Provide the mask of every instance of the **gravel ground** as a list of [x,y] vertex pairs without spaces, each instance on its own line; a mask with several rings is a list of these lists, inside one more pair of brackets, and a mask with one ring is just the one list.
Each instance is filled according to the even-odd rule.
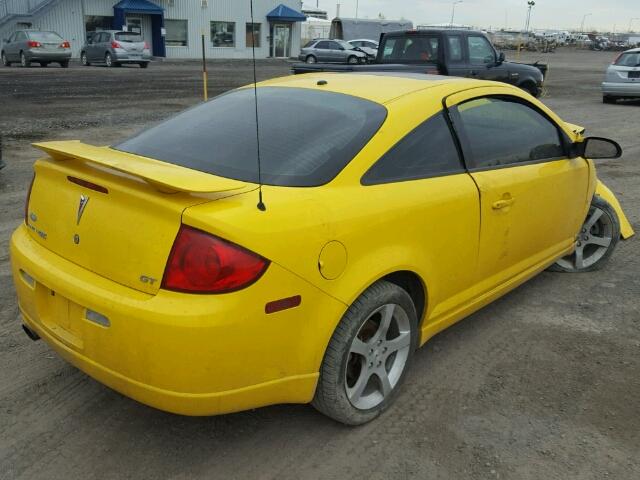
[[[277,406],[220,417],[190,418],[163,413],[117,394],[62,361],[42,342],[32,343],[22,332],[10,274],[7,245],[11,233],[21,220],[25,193],[37,153],[28,143],[42,139],[78,139],[97,144],[108,144],[199,101],[201,83],[197,62],[165,62],[144,70],[129,68],[0,68],[0,131],[4,136],[4,158],[8,165],[0,174],[0,479],[246,478],[399,479],[407,478],[640,479],[640,252],[637,239],[621,243],[608,266],[599,272],[576,275],[545,273],[441,334],[420,350],[396,406],[376,421],[360,428],[347,428],[330,421],[305,405]],[[552,54],[523,56],[527,61],[541,58],[551,64],[544,101],[568,121],[586,126],[590,134],[616,138],[625,148],[624,158],[599,165],[599,175],[619,197],[635,229],[640,231],[640,102],[603,106],[598,86],[612,53],[565,51]],[[210,95],[250,82],[252,73],[248,62],[210,62]],[[258,65],[260,79],[289,73],[286,62],[262,61]]]

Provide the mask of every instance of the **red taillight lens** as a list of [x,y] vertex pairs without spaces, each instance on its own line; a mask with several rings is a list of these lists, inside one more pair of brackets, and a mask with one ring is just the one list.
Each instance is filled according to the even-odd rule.
[[33,185],[35,180],[35,173],[32,178],[28,189],[26,198],[25,203],[25,208],[24,213],[25,223],[28,224],[29,206],[30,197],[32,192]]
[[112,48],[117,49],[122,48],[120,44],[118,42],[114,41],[112,41],[111,46]]
[[36,41],[29,41],[28,43],[28,47],[31,48],[37,48],[41,47],[41,43]]
[[60,46],[62,48],[67,49],[71,48],[70,43],[68,41],[64,41]]
[[162,283],[162,288],[169,290],[192,293],[225,293],[245,288],[259,279],[269,265],[269,261],[241,247],[189,226],[181,225],[168,260]]

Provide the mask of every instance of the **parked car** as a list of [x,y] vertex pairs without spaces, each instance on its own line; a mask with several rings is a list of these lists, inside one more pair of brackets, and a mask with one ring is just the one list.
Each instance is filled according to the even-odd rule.
[[374,61],[377,56],[378,45],[379,45],[377,41],[366,39],[356,39],[354,40],[349,40],[348,43],[366,53],[369,60]]
[[97,63],[104,64],[108,67],[117,67],[123,64],[137,64],[142,68],[147,68],[151,59],[151,54],[148,45],[138,33],[113,30],[100,31],[92,32],[87,35],[87,40],[81,51],[81,63],[86,66]]
[[367,59],[367,55],[365,52],[358,50],[352,45],[345,41],[339,40],[316,39],[309,42],[302,48],[298,58],[302,61],[309,63],[323,62],[326,63],[340,63],[351,64],[366,63]]
[[51,31],[19,30],[12,34],[9,38],[4,40],[0,54],[3,65],[7,67],[14,63],[20,63],[22,67],[30,67],[32,62],[39,63],[41,67],[45,67],[52,63],[57,63],[63,68],[68,68],[71,55],[71,47],[69,42],[65,40],[55,32]]
[[[584,273],[604,266],[619,240],[634,233],[615,196],[598,180],[592,158],[618,158],[622,149],[612,140],[582,137],[582,128],[566,123],[542,103],[516,87],[478,80],[398,74],[318,74],[270,79],[253,89],[241,88],[213,99],[110,147],[96,147],[75,140],[34,144],[47,155],[34,163],[35,177],[26,201],[24,221],[13,234],[10,247],[13,277],[26,333],[33,339],[40,337],[68,361],[110,387],[156,408],[187,415],[219,414],[278,403],[308,403],[346,425],[372,420],[394,402],[416,349],[439,332],[546,269]],[[257,99],[261,118],[259,147],[254,118]]]
[[[427,73],[492,80],[516,85],[536,97],[541,94],[547,64],[528,64],[506,61],[504,53],[497,51],[485,33],[479,31],[448,29],[429,29],[385,33],[382,37],[375,62],[369,65],[348,65],[344,66],[323,64],[305,65],[297,64],[292,67],[293,73],[304,73],[320,71],[402,71],[408,73]],[[310,63],[315,63],[317,59],[313,59]]]
[[615,103],[617,99],[626,98],[640,98],[640,47],[622,52],[607,69],[604,82],[602,83],[603,103]]

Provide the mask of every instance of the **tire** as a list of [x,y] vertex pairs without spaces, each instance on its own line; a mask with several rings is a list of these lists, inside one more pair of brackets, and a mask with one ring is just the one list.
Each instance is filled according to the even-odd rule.
[[620,238],[620,223],[614,208],[606,201],[597,195],[593,197],[586,221],[581,228],[578,238],[575,252],[559,260],[548,269],[552,271],[576,273],[598,270],[604,266],[611,256]]
[[115,64],[112,59],[112,57],[110,53],[106,53],[105,56],[105,63],[107,67],[111,68],[115,66]]
[[91,65],[88,59],[86,52],[82,52],[81,55],[81,64],[84,66],[89,66]]
[[358,57],[352,55],[348,57],[347,62],[349,64],[358,64]]
[[528,82],[526,82],[520,86],[521,89],[525,91],[531,95],[535,98],[538,98],[540,95],[540,88],[538,88],[534,83]]
[[69,60],[64,61],[60,62],[60,64],[61,68],[68,68],[69,66]]
[[9,67],[11,66],[11,62],[9,62],[4,51],[0,55],[1,61],[4,67]]
[[[320,370],[320,375],[312,405],[322,413],[345,425],[359,425],[373,420],[393,403],[411,363],[418,341],[417,317],[415,307],[408,293],[397,285],[384,281],[380,281],[367,289],[349,308],[336,328],[328,345]],[[388,381],[381,381],[384,375]],[[388,326],[386,330],[381,325]]]
[[139,64],[140,68],[146,69],[147,67],[148,69],[149,63],[150,62],[142,62]]
[[616,104],[617,102],[616,103],[617,98],[612,96],[607,95],[603,95],[603,103],[606,104]]
[[312,55],[308,55],[305,60],[305,62],[309,64],[313,64],[317,63],[317,61],[316,57]]
[[20,62],[22,67],[25,68],[29,68],[31,65],[31,61],[25,56],[24,52],[20,52]]
[[40,67],[45,68],[47,67],[49,63],[47,62],[39,62],[40,66]]

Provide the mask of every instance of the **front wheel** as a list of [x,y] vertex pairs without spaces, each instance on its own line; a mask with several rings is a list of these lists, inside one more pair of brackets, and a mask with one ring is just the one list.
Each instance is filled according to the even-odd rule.
[[392,403],[406,374],[418,342],[416,310],[409,294],[397,285],[381,280],[369,288],[351,305],[338,325],[329,343],[321,366],[317,389],[312,404],[316,409],[335,420],[348,425],[359,425],[374,419]]
[[555,271],[576,273],[577,272],[586,272],[600,269],[610,258],[620,237],[620,225],[618,217],[612,206],[599,196],[594,196],[586,219],[579,233],[574,253],[564,257],[551,266],[550,270]]
[[349,65],[350,64],[357,64],[358,62],[358,58],[355,56],[349,56],[347,61]]
[[140,68],[146,69],[147,67],[148,69],[149,63],[150,62],[142,62],[139,64]]
[[90,66],[90,61],[89,63],[88,58],[86,52],[82,52],[81,55],[81,64],[84,66]]

